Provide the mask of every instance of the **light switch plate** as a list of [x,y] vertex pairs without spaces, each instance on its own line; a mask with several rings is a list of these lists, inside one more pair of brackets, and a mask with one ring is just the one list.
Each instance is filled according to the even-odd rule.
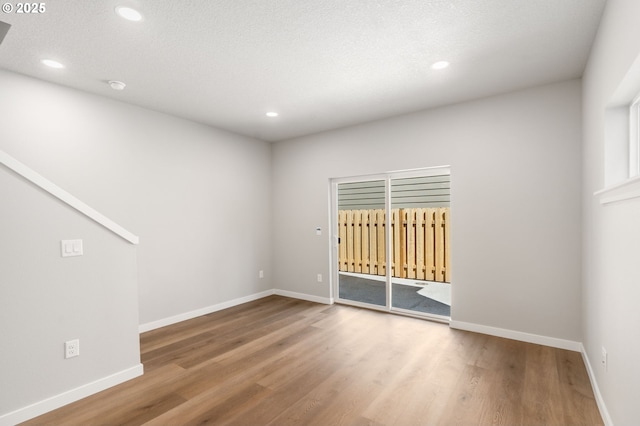
[[82,239],[77,239],[75,240],[61,240],[61,253],[62,257],[83,256],[83,243]]

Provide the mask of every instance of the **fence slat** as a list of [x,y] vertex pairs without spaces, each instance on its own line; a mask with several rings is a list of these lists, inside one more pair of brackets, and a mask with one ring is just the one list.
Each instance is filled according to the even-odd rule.
[[415,278],[419,280],[425,280],[425,228],[425,213],[424,209],[420,208],[416,210],[416,221],[415,225],[416,233],[415,231],[416,238],[415,242],[416,248],[416,274]]
[[431,208],[426,209],[425,224],[425,279],[431,281],[435,280],[435,209]]
[[407,244],[407,251],[406,262],[407,266],[406,273],[407,278],[416,279],[416,209],[408,209],[406,212]]
[[339,213],[339,242],[340,240],[339,249],[339,271],[348,271],[347,246],[347,225],[346,223],[347,211],[341,210]]
[[353,245],[354,247],[353,251],[354,253],[354,272],[362,272],[362,261],[361,256],[362,252],[361,245],[362,240],[361,217],[362,215],[361,210],[355,210],[353,217],[354,243]]
[[375,275],[378,273],[377,256],[377,215],[376,210],[372,209],[368,211],[369,223],[368,231],[369,233],[369,252],[368,256],[369,262],[369,273]]
[[399,269],[396,269],[395,277],[396,276],[403,278],[407,278],[407,231],[408,233],[407,224],[407,211],[404,209],[399,209],[398,212],[399,225],[400,237],[399,245],[400,252],[399,265]]
[[361,226],[362,252],[361,250],[362,256],[361,262],[362,264],[362,272],[366,274],[370,274],[369,247],[369,210],[361,210]]
[[378,275],[386,275],[387,271],[386,270],[386,246],[385,242],[386,226],[386,212],[383,210],[377,210],[377,235],[378,257]]
[[444,282],[451,282],[450,277],[450,240],[450,209],[443,209],[444,225],[444,248],[445,252],[444,267]]
[[354,211],[347,211],[346,223],[347,227],[347,234],[346,245],[347,249],[348,269],[347,267],[348,272],[354,272],[354,248],[353,246],[354,238],[353,219]]
[[393,243],[392,252],[392,266],[391,275],[397,277],[402,277],[401,252],[400,254],[401,246],[400,236],[401,234],[402,224],[400,218],[399,209],[393,209],[391,213],[392,215],[392,222],[391,220],[392,228]]
[[444,225],[443,221],[444,213],[444,209],[438,208],[436,212],[435,231],[435,244],[436,256],[435,254],[436,262],[435,266],[436,272],[435,277],[435,281],[444,281],[444,263],[445,258],[444,249]]

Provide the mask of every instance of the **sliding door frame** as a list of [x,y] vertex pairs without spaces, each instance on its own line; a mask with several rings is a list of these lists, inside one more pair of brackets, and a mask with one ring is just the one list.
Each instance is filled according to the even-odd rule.
[[[388,216],[390,210],[389,206],[390,192],[388,173],[382,173],[380,174],[362,175],[358,176],[330,179],[330,215],[332,240],[331,261],[331,290],[333,299],[338,303],[388,312],[391,302],[388,283],[391,277],[391,269],[387,266],[385,276],[386,306],[377,305],[340,298],[339,287],[339,242],[338,219],[338,185],[345,183],[385,181],[385,211]],[[390,226],[385,227],[385,259],[386,265],[390,265],[390,254],[388,251],[388,244],[390,236]]]
[[385,226],[385,252],[386,272],[385,276],[386,306],[377,305],[340,298],[339,291],[339,249],[338,210],[338,185],[345,183],[376,181],[385,180],[385,212],[388,224],[391,219],[391,183],[393,179],[433,176],[443,174],[451,174],[451,167],[447,165],[408,170],[387,172],[375,174],[353,176],[329,179],[329,212],[331,233],[330,256],[330,265],[331,269],[330,280],[331,298],[338,303],[360,307],[439,321],[448,323],[450,321],[438,315],[424,314],[404,309],[393,307],[392,292],[392,270],[391,265],[392,259],[391,226]]

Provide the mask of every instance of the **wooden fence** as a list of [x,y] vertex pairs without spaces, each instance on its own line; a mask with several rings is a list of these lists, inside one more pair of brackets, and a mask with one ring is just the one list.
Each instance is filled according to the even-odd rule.
[[[449,208],[408,208],[404,209],[392,209],[391,214],[392,257],[391,274],[394,277],[443,282],[450,282],[449,231]],[[339,271],[378,275],[386,275],[385,230],[385,210],[378,209],[374,210],[339,210]]]

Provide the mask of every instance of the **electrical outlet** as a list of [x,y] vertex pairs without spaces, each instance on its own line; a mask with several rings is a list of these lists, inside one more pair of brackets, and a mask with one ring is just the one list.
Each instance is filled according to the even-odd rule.
[[322,281],[322,274],[317,274],[317,282],[321,283]]
[[79,356],[79,339],[76,339],[65,342],[65,357],[66,359]]
[[601,349],[602,350],[601,355],[601,363],[605,371],[607,371],[608,367],[608,355],[606,350],[603,346]]
[[264,278],[264,272],[265,271],[261,270],[259,272],[259,278]]

